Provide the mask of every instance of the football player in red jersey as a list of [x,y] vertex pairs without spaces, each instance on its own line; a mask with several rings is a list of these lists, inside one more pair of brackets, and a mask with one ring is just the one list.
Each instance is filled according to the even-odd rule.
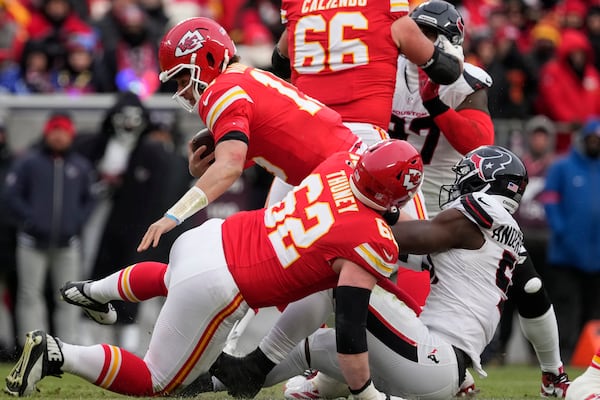
[[[424,198],[418,194],[402,211],[411,211],[414,218],[424,219],[430,211],[431,218],[440,211],[438,197],[441,185],[450,183],[454,180],[453,165],[467,152],[481,145],[492,144],[494,136],[493,125],[489,115],[486,90],[492,83],[488,73],[466,62],[462,76],[450,85],[438,85],[419,72],[417,66],[401,55],[398,59],[398,68],[394,98],[391,134],[404,139],[420,149],[426,171],[422,188],[425,193],[428,207],[416,200]],[[542,390],[544,397],[559,394],[565,377],[558,348],[558,331],[552,306],[531,261],[527,259],[516,272],[510,294],[519,305],[519,317],[524,334],[534,346],[544,376]],[[464,26],[461,15],[455,7],[444,1],[426,1],[411,12],[410,17],[432,42],[439,35],[443,35],[459,50],[464,37]],[[398,285],[423,307],[429,290],[429,271],[421,273],[399,268]],[[316,308],[318,304],[314,295],[299,301],[303,303],[311,301],[311,306]],[[287,339],[293,336],[280,330],[276,335]],[[465,384],[462,395],[474,389],[471,384]],[[277,348],[281,343],[270,344],[266,349]],[[319,374],[310,381],[317,382],[323,375]],[[269,338],[275,341],[275,335],[270,334]],[[292,334],[297,335],[298,329],[294,329]],[[547,383],[556,382],[554,386]],[[474,382],[471,376],[469,382]]]
[[[323,1],[315,0],[282,0],[281,19],[286,28],[273,51],[272,63],[275,74],[285,79],[291,78],[291,82],[306,94],[315,98],[340,113],[345,124],[368,145],[389,137],[387,131],[391,113],[396,71],[396,61],[400,53],[421,67],[434,82],[448,84],[459,78],[462,70],[462,52],[458,52],[444,36],[440,35],[434,45],[408,16],[409,0],[394,1],[342,0]],[[277,198],[290,189],[276,178],[270,191]],[[416,196],[414,208],[420,209],[421,196]]]
[[272,62],[276,73],[285,78],[291,76],[291,81],[303,92],[318,99],[341,114],[344,121],[368,144],[386,137],[379,129],[386,130],[390,119],[396,70],[396,60],[400,52],[423,69],[436,82],[448,84],[459,78],[462,68],[462,54],[455,51],[445,37],[441,36],[435,45],[424,35],[412,19],[408,17],[409,1],[391,1],[369,2],[365,0],[347,1],[283,0],[281,7],[281,20],[287,26],[273,53]]
[[157,245],[162,235],[224,193],[241,174],[244,168],[254,163],[261,166],[290,185],[296,185],[315,167],[328,156],[339,151],[356,151],[362,148],[362,143],[342,122],[340,115],[316,100],[303,94],[290,84],[265,71],[249,67],[239,63],[234,44],[223,28],[209,18],[190,18],[179,23],[166,33],[159,47],[160,77],[163,82],[172,79],[178,83],[178,90],[174,97],[189,111],[196,109],[204,123],[214,137],[216,146],[213,157],[200,157],[206,146],[202,146],[190,156],[190,171],[199,181],[158,221],[150,226],[138,248],[138,252]]
[[[422,164],[418,152],[408,143],[397,140],[386,140],[371,147],[361,156],[347,152],[336,153],[324,161],[280,202],[266,209],[238,213],[224,220],[213,219],[181,235],[173,245],[168,266],[158,263],[142,263],[130,266],[101,280],[68,287],[63,293],[66,299],[87,309],[97,309],[113,300],[139,301],[158,296],[166,296],[166,301],[157,319],[148,350],[143,359],[115,346],[108,345],[78,346],[65,343],[40,330],[28,333],[21,358],[6,380],[6,390],[13,395],[26,396],[34,392],[39,381],[47,375],[59,376],[64,372],[73,373],[105,389],[124,394],[141,396],[186,394],[184,390],[202,374],[207,373],[221,351],[234,322],[243,316],[249,308],[286,304],[314,292],[336,287],[336,320],[338,361],[345,380],[357,399],[386,399],[371,383],[365,329],[370,293],[377,281],[385,279],[393,272],[399,251],[391,230],[381,215],[392,209],[402,207],[418,189],[422,176]],[[270,370],[275,363],[257,352],[257,368]],[[231,393],[235,396],[253,397],[255,393]],[[210,369],[218,377],[221,371]]]
[[[321,2],[308,0],[283,0],[281,8],[282,21],[287,27],[273,53],[272,61],[275,73],[283,78],[289,78],[299,89],[340,113],[344,124],[369,145],[388,137],[386,130],[390,121],[397,63],[399,51],[424,68],[428,75],[438,82],[449,83],[460,77],[462,53],[453,48],[445,36],[441,35],[435,45],[422,33],[412,19],[407,16],[409,8],[408,1],[367,2],[366,0]],[[238,355],[255,346],[262,331],[256,328],[272,325],[276,310],[261,310],[258,315],[263,317],[260,321],[251,321],[251,314],[237,326],[226,351]],[[276,177],[269,192],[269,200],[279,200],[291,187]],[[414,217],[425,218],[427,214],[416,212],[424,209],[422,196],[415,196],[408,208],[415,210]],[[244,332],[246,325],[251,323],[249,330],[253,337]]]

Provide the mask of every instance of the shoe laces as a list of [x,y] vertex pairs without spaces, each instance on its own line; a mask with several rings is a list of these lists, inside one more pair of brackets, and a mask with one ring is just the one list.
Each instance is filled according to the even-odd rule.
[[543,381],[544,385],[550,385],[554,384],[555,385],[568,384],[570,383],[567,372],[562,372],[558,375],[556,375],[550,372],[544,372],[543,375]]

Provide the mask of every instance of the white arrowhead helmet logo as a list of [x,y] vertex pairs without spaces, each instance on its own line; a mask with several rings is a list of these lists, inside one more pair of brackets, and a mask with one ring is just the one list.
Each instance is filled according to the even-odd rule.
[[184,56],[192,53],[203,47],[203,44],[206,40],[204,36],[197,30],[195,31],[189,31],[182,37],[177,45],[175,52],[175,56],[178,57]]

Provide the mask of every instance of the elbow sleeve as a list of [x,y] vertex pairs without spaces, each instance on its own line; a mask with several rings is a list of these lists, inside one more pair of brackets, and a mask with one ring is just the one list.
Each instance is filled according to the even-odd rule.
[[273,73],[277,76],[283,79],[289,79],[291,76],[291,72],[290,59],[282,55],[276,45],[273,50],[272,57],[272,63]]

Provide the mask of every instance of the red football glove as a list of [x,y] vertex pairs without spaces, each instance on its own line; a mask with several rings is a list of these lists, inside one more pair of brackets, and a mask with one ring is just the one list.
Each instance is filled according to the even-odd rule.
[[419,69],[419,90],[421,98],[423,102],[434,99],[434,98],[439,97],[439,87],[440,85],[431,81],[425,72],[421,69]]

